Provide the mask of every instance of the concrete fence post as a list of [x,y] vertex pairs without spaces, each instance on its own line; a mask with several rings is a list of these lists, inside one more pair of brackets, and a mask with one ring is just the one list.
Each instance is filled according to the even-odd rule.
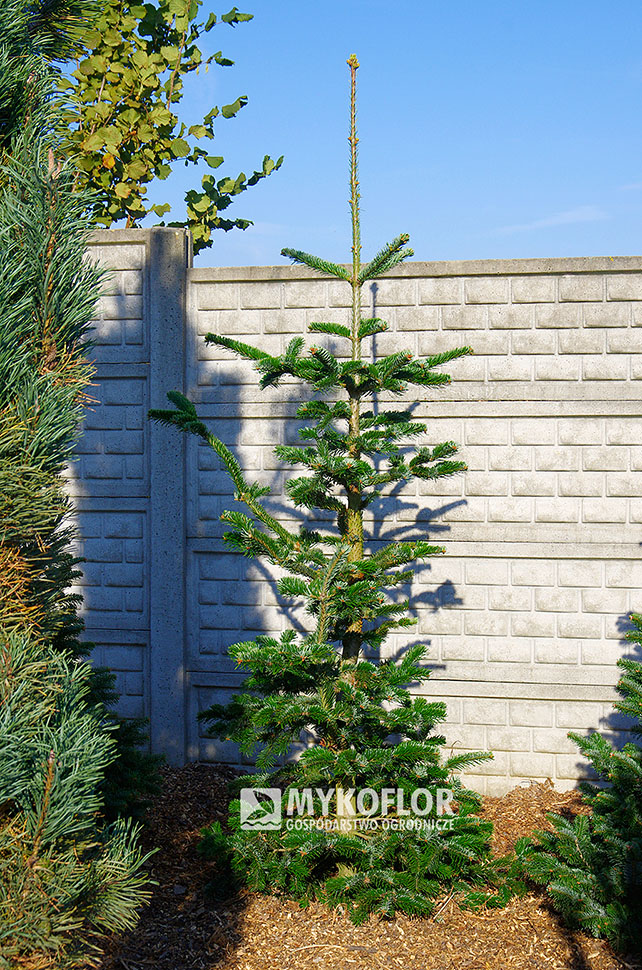
[[[152,422],[150,429],[150,487],[152,497],[150,543],[150,732],[152,752],[164,754],[169,764],[180,765],[185,761],[186,736],[185,687],[185,483],[184,436]],[[150,233],[148,279],[150,307],[150,404],[154,409],[168,406],[166,392],[172,390],[184,390],[185,358],[185,304],[186,272],[191,264],[191,236],[182,229],[154,228]]]

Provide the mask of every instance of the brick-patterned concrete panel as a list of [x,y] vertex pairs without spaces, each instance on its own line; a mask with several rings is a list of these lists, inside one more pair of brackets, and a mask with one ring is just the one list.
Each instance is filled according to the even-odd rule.
[[560,302],[585,302],[589,301],[602,302],[604,298],[604,277],[600,275],[578,274],[576,275],[562,275],[559,279],[558,293]]
[[508,303],[509,297],[509,279],[500,277],[480,277],[464,280],[465,302],[473,304],[501,304]]
[[463,284],[461,279],[455,278],[433,278],[418,281],[418,303],[433,306],[444,304],[449,305],[460,305],[463,300]]
[[522,303],[552,303],[556,302],[557,284],[556,277],[533,275],[524,277],[516,276],[512,277],[511,284],[512,302],[517,304]]

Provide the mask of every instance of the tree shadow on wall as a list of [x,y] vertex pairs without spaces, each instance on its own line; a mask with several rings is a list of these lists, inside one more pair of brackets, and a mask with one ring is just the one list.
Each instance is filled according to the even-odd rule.
[[[468,503],[462,497],[428,506],[429,498],[422,504],[404,491],[404,482],[395,485],[388,494],[376,500],[368,509],[366,546],[371,552],[389,542],[421,539],[436,542],[451,529],[442,519],[452,510]],[[405,599],[411,600],[410,614],[414,616],[423,605],[433,614],[444,608],[451,608],[463,604],[452,579],[446,579],[436,588],[428,588],[427,575],[433,569],[429,561],[415,563],[414,596],[410,584],[391,590],[393,604]],[[272,496],[265,501],[272,514],[291,527],[325,527],[336,533],[333,514],[317,510],[314,515],[295,508],[281,499],[285,478],[282,472],[274,471],[267,482],[263,472],[260,483],[271,486]],[[256,574],[270,589],[270,603],[301,636],[310,630],[302,607],[278,594],[276,578],[271,568],[256,559],[245,571],[245,580]],[[291,415],[287,418],[285,442],[294,445],[303,443],[295,431],[304,424],[293,416],[303,398],[298,387],[282,397],[281,402]],[[265,632],[265,602],[246,611],[249,617],[248,632]],[[377,312],[377,283],[371,286],[373,317]],[[328,349],[339,357],[341,350],[331,338]],[[413,412],[418,405],[399,402],[399,408]],[[373,339],[373,357],[377,361],[377,334]],[[380,409],[375,400],[372,406],[375,413]],[[369,659],[378,660],[377,655],[370,652]],[[402,451],[412,453],[414,448],[409,446]],[[410,646],[406,635],[404,650]],[[305,468],[293,473],[305,473]],[[255,477],[248,472],[249,481]],[[231,488],[228,499],[233,500]],[[233,441],[225,442],[233,448]]]
[[[369,508],[366,518],[366,547],[370,551],[394,541],[426,540],[438,544],[451,527],[443,520],[453,509],[468,503],[462,498],[432,501],[428,496],[422,501],[406,491],[404,482],[395,485],[388,494],[376,500]],[[393,604],[410,599],[410,614],[416,617],[420,611],[425,615],[462,605],[463,600],[451,578],[444,579],[436,588],[429,585],[429,574],[433,568],[430,561],[416,562],[412,582],[392,590],[389,595]],[[261,483],[271,485],[274,494],[265,502],[274,515],[291,526],[324,527],[336,532],[333,515],[319,510],[313,515],[294,508],[278,497],[283,491],[284,475],[275,471],[266,482],[264,474]],[[270,602],[301,636],[310,630],[303,608],[279,595],[276,585],[276,579],[270,567],[259,561],[254,561],[246,571],[246,578],[253,574],[260,576],[270,590]],[[296,433],[297,426],[303,426],[292,415],[303,399],[298,386],[282,398],[292,416],[287,418],[286,442],[293,445],[303,443]],[[248,632],[265,632],[265,603],[248,610],[250,617]],[[391,640],[397,643],[397,649],[388,650],[387,656],[397,659],[415,642],[407,635],[395,634]],[[377,283],[371,285],[372,315],[377,316]],[[400,410],[415,411],[419,403],[395,402]],[[329,338],[329,350],[339,357],[342,349],[333,338]],[[380,357],[375,334],[372,345],[374,361]],[[366,656],[375,662],[382,659],[376,651],[367,651]],[[430,647],[431,641],[423,635],[420,642]],[[371,407],[376,414],[380,406],[375,399]],[[443,664],[427,664],[427,669],[436,669]],[[410,445],[402,451],[412,453],[415,449]],[[436,481],[435,492],[440,487]]]
[[[405,494],[401,483],[395,486],[388,495],[373,502],[366,526],[366,547],[370,551],[394,541],[426,540],[438,543],[451,528],[443,519],[453,509],[466,504],[464,498],[430,505],[420,503],[415,496]],[[263,584],[269,592],[254,603],[239,604],[238,625],[234,630],[226,630],[220,641],[220,669],[233,670],[233,664],[227,659],[229,647],[244,633],[251,634],[276,632],[269,624],[274,618],[273,609],[300,635],[308,634],[310,626],[302,607],[278,593],[275,569],[260,560],[247,560],[238,555],[240,574],[238,581],[246,591],[240,598],[248,601],[254,597],[247,592],[247,587],[258,587]],[[270,512],[286,526],[295,530],[300,527],[319,528],[336,533],[333,514],[319,511],[312,515],[294,507],[282,497],[285,476],[282,471],[274,470],[270,472],[244,468],[248,481],[258,481],[271,487],[273,493],[263,501]],[[463,604],[463,598],[459,596],[454,581],[450,578],[443,580],[437,588],[428,588],[428,577],[433,567],[430,561],[416,563],[413,582],[391,590],[391,601],[395,603],[410,598],[413,615],[424,605],[431,613]],[[234,501],[233,488],[230,484],[225,494],[219,495],[216,510],[217,517],[224,508],[244,509],[243,505]],[[284,418],[290,425],[297,424],[293,413],[301,400],[294,392],[280,402],[292,416]],[[222,549],[222,536],[226,529],[219,523],[211,530],[210,539]],[[235,442],[227,434],[225,442],[238,456],[237,445],[243,420],[240,420]],[[216,458],[217,474],[222,473],[222,466]],[[216,434],[216,421],[207,423]],[[218,555],[213,548],[211,555]]]

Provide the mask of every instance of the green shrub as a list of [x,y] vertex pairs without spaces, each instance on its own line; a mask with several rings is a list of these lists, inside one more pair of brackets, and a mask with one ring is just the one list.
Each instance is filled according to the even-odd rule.
[[129,821],[121,820],[106,828],[99,823],[103,771],[114,757],[115,742],[104,728],[101,708],[90,704],[90,668],[22,633],[5,636],[0,643],[0,968],[8,970],[21,966],[68,968],[86,966],[103,933],[131,928],[136,921],[136,910],[148,895],[143,887],[147,881],[135,829]]
[[[598,784],[582,782],[583,802],[591,808],[590,815],[581,815],[571,821],[557,815],[548,816],[554,825],[554,832],[536,832],[536,842],[522,840],[516,848],[527,874],[535,881],[545,885],[556,907],[570,925],[584,930],[597,937],[605,937],[617,948],[642,953],[642,747],[638,741],[626,743],[621,750],[615,747],[597,731],[585,737],[573,733],[569,734],[583,756],[589,760],[598,777]],[[614,706],[617,711],[633,719],[632,732],[638,740],[642,735],[642,663],[631,659],[619,659],[618,664],[623,673],[616,688],[621,698]],[[633,630],[627,634],[628,639],[642,645],[642,615],[632,613]]]
[[[0,346],[0,630],[25,630],[55,648],[85,659],[93,645],[81,642],[80,597],[68,592],[78,574],[77,561],[69,550],[71,504],[60,473],[72,457],[87,401],[87,388],[94,370],[86,359],[90,325],[104,275],[86,260],[86,248],[92,225],[89,212],[92,196],[77,190],[74,166],[60,163],[60,120],[64,105],[55,94],[55,72],[50,59],[66,59],[74,50],[73,36],[81,34],[94,7],[88,0],[53,0],[45,8],[19,0],[11,0],[0,7]],[[91,701],[100,701],[118,739],[117,752],[104,773],[105,810],[112,819],[121,813],[138,814],[157,785],[157,760],[143,754],[144,735],[141,722],[120,721],[109,709],[116,697],[113,676],[107,670],[94,670],[91,683]]]

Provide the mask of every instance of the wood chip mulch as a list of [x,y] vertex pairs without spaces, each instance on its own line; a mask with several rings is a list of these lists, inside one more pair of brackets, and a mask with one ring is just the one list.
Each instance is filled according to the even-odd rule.
[[[196,851],[200,829],[214,819],[225,819],[230,770],[224,767],[192,764],[180,769],[164,769],[164,787],[149,810],[144,842],[149,848],[161,847],[150,864],[151,877],[158,883],[136,929],[124,936],[109,938],[98,970],[313,970],[397,970],[642,970],[642,963],[615,955],[607,944],[564,928],[541,894],[513,900],[504,910],[462,911],[451,900],[443,902],[431,919],[370,920],[365,926],[355,927],[343,916],[316,904],[304,910],[292,901],[249,893],[214,899],[203,890],[212,872]],[[562,793],[547,784],[515,789],[503,797],[485,799],[484,813],[495,825],[494,851],[506,853],[520,836],[530,834],[534,828],[548,827],[544,813],[552,811],[571,817],[583,809],[578,792]]]

